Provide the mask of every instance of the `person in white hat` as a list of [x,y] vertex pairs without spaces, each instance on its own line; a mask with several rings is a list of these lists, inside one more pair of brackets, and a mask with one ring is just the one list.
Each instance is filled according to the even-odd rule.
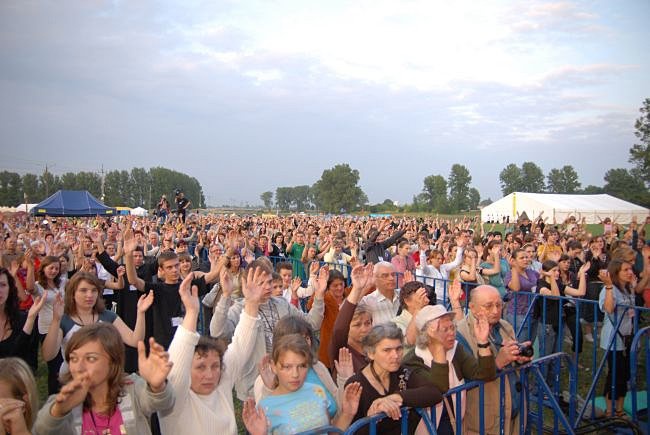
[[[496,368],[495,359],[489,346],[489,325],[485,316],[475,323],[475,334],[480,343],[478,358],[468,352],[463,345],[459,346],[456,339],[455,312],[446,310],[442,305],[429,305],[422,308],[414,318],[418,333],[415,349],[405,356],[403,364],[411,370],[414,375],[423,375],[428,377],[431,381],[443,394],[450,389],[462,384],[467,380],[490,380],[496,377]],[[456,394],[451,399],[445,398],[436,407],[436,424],[438,435],[445,435],[454,434],[455,426]],[[422,421],[417,429],[415,434],[428,433],[425,425]],[[461,396],[461,411],[463,415],[465,410],[465,400],[464,392]]]

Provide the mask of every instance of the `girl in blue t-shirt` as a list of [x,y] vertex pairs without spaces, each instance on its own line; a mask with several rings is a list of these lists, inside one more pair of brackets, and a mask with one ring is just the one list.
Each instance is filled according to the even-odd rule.
[[347,429],[357,411],[361,390],[359,383],[352,383],[346,387],[339,412],[332,419],[329,412],[335,407],[322,385],[305,382],[313,360],[313,353],[304,337],[299,334],[289,334],[274,340],[270,367],[276,378],[276,388],[267,396],[260,400],[258,409],[254,409],[254,403],[251,398],[245,405],[243,416],[246,427],[253,435],[264,434],[292,434],[332,424],[343,430]]

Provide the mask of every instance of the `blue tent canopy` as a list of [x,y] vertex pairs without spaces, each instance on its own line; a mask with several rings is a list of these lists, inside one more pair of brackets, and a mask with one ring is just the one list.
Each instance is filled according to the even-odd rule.
[[103,204],[87,191],[69,190],[60,190],[55,193],[35,206],[31,211],[32,214],[37,215],[62,216],[84,216],[107,215],[116,215],[116,210]]

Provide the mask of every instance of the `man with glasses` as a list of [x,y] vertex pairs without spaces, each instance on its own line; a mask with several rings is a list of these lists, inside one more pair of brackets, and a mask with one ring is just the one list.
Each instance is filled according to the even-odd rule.
[[396,287],[397,282],[394,267],[390,262],[382,261],[375,264],[373,270],[373,277],[376,290],[361,299],[360,304],[366,305],[372,313],[373,325],[384,323],[391,321],[396,315],[400,305],[400,289]]
[[[457,339],[473,356],[478,357],[480,349],[489,347],[494,355],[497,370],[502,370],[509,367],[514,363],[525,363],[531,360],[531,357],[520,356],[520,347],[516,340],[513,328],[509,323],[501,318],[503,303],[499,292],[495,287],[488,285],[480,285],[471,291],[469,305],[470,311],[466,317],[457,323]],[[517,434],[519,430],[519,420],[520,400],[524,400],[525,396],[521,394],[522,386],[517,380],[518,376],[514,372],[505,378],[504,434],[508,435]],[[486,434],[500,434],[500,378],[485,384],[484,389],[484,421]],[[479,404],[479,388],[467,391],[467,409],[476,411],[465,413],[464,418],[464,431],[471,433],[479,433],[480,424],[478,408]],[[488,343],[482,342],[475,334],[475,325],[478,318],[486,318],[490,328]],[[530,345],[529,341],[521,345]]]

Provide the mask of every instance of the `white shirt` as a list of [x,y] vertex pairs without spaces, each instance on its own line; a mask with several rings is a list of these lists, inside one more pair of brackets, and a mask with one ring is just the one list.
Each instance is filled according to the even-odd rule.
[[400,296],[400,289],[395,289],[393,299],[391,300],[387,298],[377,290],[363,297],[358,305],[365,305],[371,310],[373,321],[373,325],[390,322],[396,315],[400,305],[399,294]]
[[416,280],[423,283],[434,287],[436,293],[437,303],[448,302],[448,291],[445,293],[445,281],[448,280],[450,271],[459,266],[462,260],[463,248],[458,247],[456,256],[453,262],[442,264],[438,270],[433,266],[426,264],[426,257],[420,257],[421,267],[416,270]]

